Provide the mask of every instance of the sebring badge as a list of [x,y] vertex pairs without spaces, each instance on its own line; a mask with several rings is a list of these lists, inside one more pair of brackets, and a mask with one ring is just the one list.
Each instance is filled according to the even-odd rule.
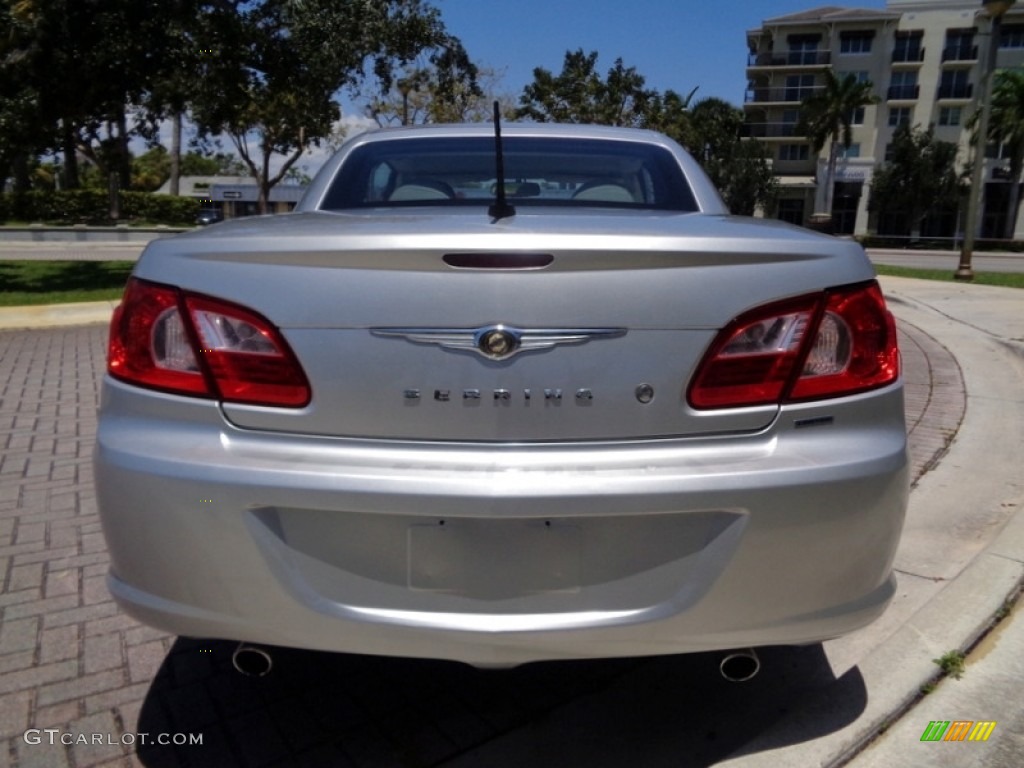
[[532,329],[523,329],[497,324],[474,329],[430,328],[373,328],[370,332],[379,337],[399,337],[418,344],[433,344],[452,351],[474,353],[490,360],[505,360],[522,353],[546,350],[560,345],[581,344],[594,339],[619,337],[625,335],[626,329],[616,328]]

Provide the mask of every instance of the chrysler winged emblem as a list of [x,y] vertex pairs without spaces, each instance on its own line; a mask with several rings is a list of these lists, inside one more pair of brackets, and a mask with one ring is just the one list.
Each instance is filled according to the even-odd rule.
[[595,339],[619,337],[625,335],[626,329],[615,328],[526,329],[497,324],[473,329],[439,328],[373,328],[370,332],[379,337],[398,337],[414,343],[435,345],[453,351],[474,353],[490,360],[505,360],[522,353],[541,351],[561,345],[582,344]]

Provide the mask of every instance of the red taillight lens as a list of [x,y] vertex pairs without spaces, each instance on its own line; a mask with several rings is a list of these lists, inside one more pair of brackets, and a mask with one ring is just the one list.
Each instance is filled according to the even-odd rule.
[[129,281],[122,304],[115,313],[111,328],[107,371],[117,378],[139,385],[175,393],[219,399],[229,402],[302,408],[310,399],[310,386],[297,361],[281,335],[266,319],[240,306],[208,297],[183,292],[175,288],[133,278]]
[[198,337],[203,358],[224,400],[234,402],[301,407],[310,401],[310,390],[305,376],[284,340],[265,319],[243,308],[203,297],[186,295],[185,302]]
[[781,399],[803,348],[806,335],[817,311],[818,299],[805,297],[796,300],[767,306],[746,314],[736,319],[719,334],[700,367],[689,391],[689,401],[695,408],[713,408],[774,403]]
[[789,400],[803,400],[855,393],[887,385],[897,380],[900,374],[900,360],[894,319],[886,307],[883,295],[877,283],[853,289],[831,291],[826,294],[824,311],[818,326],[815,342],[809,351],[801,376],[794,381]]
[[737,318],[719,334],[699,367],[688,392],[688,402],[697,409],[750,406],[839,396],[884,386],[899,377],[899,357],[894,323],[876,281],[760,307]]
[[108,352],[108,372],[117,378],[142,386],[178,393],[214,397],[207,381],[198,364],[192,342],[188,340],[180,309],[179,293],[176,289],[130,278],[121,304],[114,314],[111,325]]

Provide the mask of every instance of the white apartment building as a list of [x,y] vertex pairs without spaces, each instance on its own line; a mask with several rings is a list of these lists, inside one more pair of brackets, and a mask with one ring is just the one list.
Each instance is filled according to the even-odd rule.
[[[867,205],[873,171],[884,161],[894,133],[900,125],[934,126],[936,138],[960,145],[958,164],[964,168],[973,158],[967,122],[979,107],[986,56],[991,37],[991,20],[980,3],[951,0],[888,0],[885,10],[828,6],[765,20],[760,28],[748,32],[748,89],[745,100],[746,135],[767,145],[782,191],[774,217],[805,225],[822,208],[828,145],[817,156],[806,137],[796,134],[802,100],[822,86],[825,70],[831,70],[840,80],[850,73],[873,84],[878,103],[861,109],[854,118],[853,143],[847,152],[840,148],[833,212],[834,227],[837,234],[897,233],[901,222],[868,216]],[[1007,161],[994,157],[986,160],[982,236],[996,236],[1002,231],[1011,181],[1006,177]],[[996,64],[998,69],[1024,66],[1024,2],[1002,16]],[[963,230],[958,212],[935,212],[926,223],[925,236],[953,238]],[[1024,236],[1024,222],[1017,221],[1015,233]]]

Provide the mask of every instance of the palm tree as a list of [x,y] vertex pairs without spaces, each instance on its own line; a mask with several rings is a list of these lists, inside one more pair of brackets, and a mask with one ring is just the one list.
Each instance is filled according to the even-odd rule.
[[1003,144],[1008,148],[1010,162],[1009,177],[1011,182],[1004,236],[1005,239],[1013,239],[1015,224],[1020,203],[1020,186],[1022,170],[1024,170],[1024,69],[1000,70],[995,75],[992,97],[992,107],[989,126],[989,139],[998,144]]
[[801,116],[796,130],[810,139],[815,152],[819,153],[826,143],[830,144],[825,186],[824,213],[832,214],[835,175],[839,144],[849,149],[852,143],[852,126],[855,114],[862,107],[876,103],[879,99],[870,92],[873,86],[870,81],[859,81],[854,74],[847,74],[842,80],[838,79],[832,70],[825,70],[825,87],[804,100],[801,109]]

